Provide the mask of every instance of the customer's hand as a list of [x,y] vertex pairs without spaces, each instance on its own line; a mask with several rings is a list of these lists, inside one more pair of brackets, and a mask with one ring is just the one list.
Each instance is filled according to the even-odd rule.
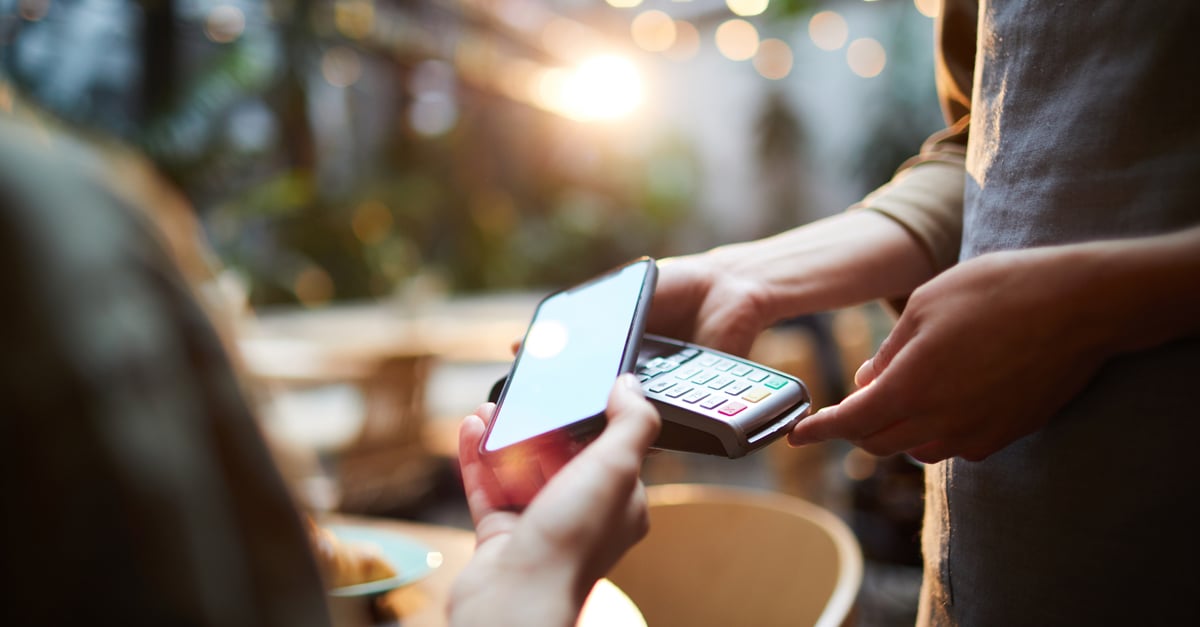
[[788,437],[793,446],[835,438],[847,439],[871,453],[883,455],[906,451],[921,461],[931,462],[955,456],[978,461],[1038,428],[1081,390],[1108,356],[1102,327],[1090,324],[1097,310],[1092,285],[1096,278],[1080,267],[1077,251],[1069,246],[985,255],[948,270],[915,291],[895,327],[876,355],[859,369],[855,381],[862,387],[836,406],[828,407],[800,423]]
[[455,583],[449,610],[453,625],[573,625],[590,589],[648,529],[644,489],[639,478],[642,460],[658,433],[661,421],[655,409],[644,399],[639,382],[631,375],[620,376],[609,398],[607,426],[602,433],[556,472],[523,512],[507,508],[508,499],[492,469],[479,458],[479,443],[495,406],[487,404],[465,419],[460,430],[459,454],[467,500],[476,526],[477,546],[474,557]]

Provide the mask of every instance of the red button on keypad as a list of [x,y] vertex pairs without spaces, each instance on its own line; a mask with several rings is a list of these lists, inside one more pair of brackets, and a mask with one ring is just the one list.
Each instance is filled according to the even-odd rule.
[[731,401],[722,406],[718,411],[719,413],[728,416],[732,416],[746,409],[746,405],[736,401]]

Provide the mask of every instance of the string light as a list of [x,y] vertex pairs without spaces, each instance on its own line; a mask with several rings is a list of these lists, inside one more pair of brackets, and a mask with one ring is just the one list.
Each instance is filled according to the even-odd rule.
[[809,36],[818,48],[830,51],[839,49],[844,46],[848,38],[849,30],[846,20],[838,13],[831,11],[823,11],[813,15],[810,19],[808,27]]
[[778,39],[768,39],[761,42],[758,51],[753,60],[754,67],[763,77],[773,80],[783,79],[789,74],[793,66],[794,59],[792,51],[786,42]]
[[850,43],[847,49],[847,62],[852,72],[863,78],[872,78],[881,73],[886,65],[886,53],[882,45],[876,40],[869,38],[860,38]]
[[700,37],[697,28],[689,22],[678,19],[675,23],[675,41],[672,47],[664,52],[664,56],[675,61],[685,61],[692,58],[698,53],[700,45]]
[[769,0],[725,0],[728,7],[735,15],[746,17],[760,15],[765,11],[769,4]]
[[652,52],[662,52],[672,47],[676,41],[677,31],[675,21],[664,12],[656,10],[642,12],[631,22],[631,35],[635,43],[644,50]]
[[758,49],[759,37],[757,30],[750,22],[742,19],[730,19],[720,25],[717,29],[715,35],[716,44],[719,51],[730,60],[739,61],[747,60],[754,56]]
[[240,8],[227,4],[223,4],[215,7],[210,11],[206,19],[204,32],[207,38],[216,43],[231,43],[240,37],[244,31],[245,25],[245,16]]
[[924,16],[930,18],[936,18],[940,12],[940,0],[914,0],[914,4],[917,10]]

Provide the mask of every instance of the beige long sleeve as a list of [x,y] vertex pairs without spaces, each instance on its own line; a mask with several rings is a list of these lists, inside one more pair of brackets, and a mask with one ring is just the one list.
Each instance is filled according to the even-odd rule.
[[957,262],[961,241],[966,152],[971,112],[970,100],[975,52],[975,34],[978,15],[978,3],[962,0],[946,0],[935,24],[936,31],[935,70],[939,99],[947,127],[931,136],[923,145],[919,154],[902,165],[891,181],[874,191],[849,209],[876,211],[898,222],[924,247],[935,272],[941,272]]
[[888,183],[873,192],[851,208],[876,211],[898,222],[922,244],[936,273],[940,272],[957,262],[962,230],[962,199],[964,184],[964,169],[960,158],[958,163],[946,161],[927,161],[902,170]]

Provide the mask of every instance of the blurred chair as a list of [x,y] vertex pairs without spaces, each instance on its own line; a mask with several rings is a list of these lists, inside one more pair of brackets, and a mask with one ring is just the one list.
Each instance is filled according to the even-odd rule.
[[302,498],[317,511],[335,509],[350,513],[388,514],[416,505],[433,489],[440,461],[430,450],[425,438],[427,415],[427,387],[435,357],[429,353],[382,345],[369,352],[299,338],[269,339],[242,340],[242,357],[264,405],[266,431],[277,446],[277,458],[315,455],[320,459],[280,461]]
[[847,394],[855,389],[854,376],[857,370],[865,361],[873,356],[879,344],[890,330],[894,320],[878,303],[839,310],[833,317],[832,332],[838,346]]
[[851,531],[833,513],[797,498],[780,494],[698,484],[675,484],[648,487],[650,534],[620,561],[608,577],[638,605],[649,627],[807,626],[832,627],[850,623],[851,611],[862,580],[863,563],[860,549]]
[[433,487],[439,460],[430,451],[425,439],[427,385],[434,358],[428,353],[387,357],[380,360],[361,385],[366,404],[365,419],[357,438],[339,454],[337,473],[341,489],[340,511],[363,513],[387,513],[410,507],[426,496]]

